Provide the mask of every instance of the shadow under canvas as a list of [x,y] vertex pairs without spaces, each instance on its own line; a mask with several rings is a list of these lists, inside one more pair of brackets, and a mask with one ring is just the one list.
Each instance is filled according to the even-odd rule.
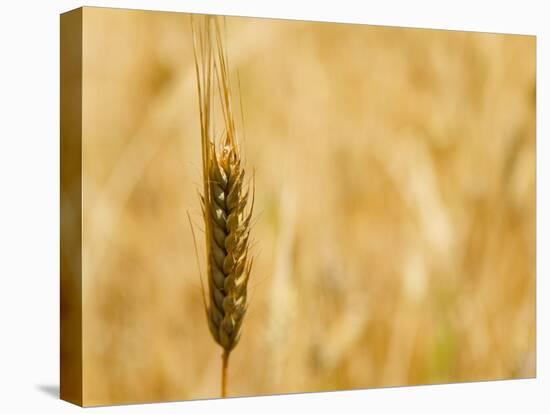
[[45,394],[56,399],[59,399],[60,395],[60,388],[58,384],[40,384],[36,386],[36,388]]

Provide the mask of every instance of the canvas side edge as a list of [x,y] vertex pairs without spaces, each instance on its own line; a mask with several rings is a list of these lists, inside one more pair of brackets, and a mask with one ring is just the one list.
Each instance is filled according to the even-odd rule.
[[81,8],[60,15],[60,399],[82,406],[83,385],[82,380],[82,212],[82,19],[83,13]]

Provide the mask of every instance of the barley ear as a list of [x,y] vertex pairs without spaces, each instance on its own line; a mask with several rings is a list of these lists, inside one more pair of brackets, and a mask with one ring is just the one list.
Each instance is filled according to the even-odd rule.
[[[227,367],[230,353],[238,343],[247,306],[247,288],[253,262],[249,256],[249,238],[253,203],[249,201],[249,191],[233,118],[231,88],[228,73],[228,63],[218,19],[207,15],[200,26],[192,20],[197,83],[199,95],[203,176],[202,210],[205,226],[205,232],[208,290],[206,309],[209,329],[214,339],[222,348],[222,396],[226,396],[226,383]],[[219,94],[221,110],[224,121],[222,137],[215,141],[212,131],[212,95],[216,89]]]

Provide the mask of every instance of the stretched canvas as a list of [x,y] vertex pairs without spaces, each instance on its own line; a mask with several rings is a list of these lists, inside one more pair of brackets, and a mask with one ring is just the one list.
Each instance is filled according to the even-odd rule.
[[85,7],[61,15],[61,398],[83,406],[91,406],[524,378],[535,377],[535,250],[536,236],[535,151],[536,37],[500,34]]

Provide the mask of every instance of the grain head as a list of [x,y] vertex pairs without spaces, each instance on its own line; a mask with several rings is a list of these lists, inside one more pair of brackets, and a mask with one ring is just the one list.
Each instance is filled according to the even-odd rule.
[[[194,26],[195,54],[196,69],[200,108],[203,175],[203,191],[201,199],[205,231],[208,289],[208,296],[204,301],[210,331],[214,339],[223,349],[222,397],[225,393],[225,373],[229,354],[238,343],[247,306],[247,288],[253,260],[249,257],[249,239],[253,200],[245,179],[245,172],[237,139],[231,104],[231,90],[228,73],[228,65],[219,22],[213,17],[207,15],[198,27]],[[218,91],[224,122],[221,136],[216,140],[213,130],[212,97],[214,91]]]

